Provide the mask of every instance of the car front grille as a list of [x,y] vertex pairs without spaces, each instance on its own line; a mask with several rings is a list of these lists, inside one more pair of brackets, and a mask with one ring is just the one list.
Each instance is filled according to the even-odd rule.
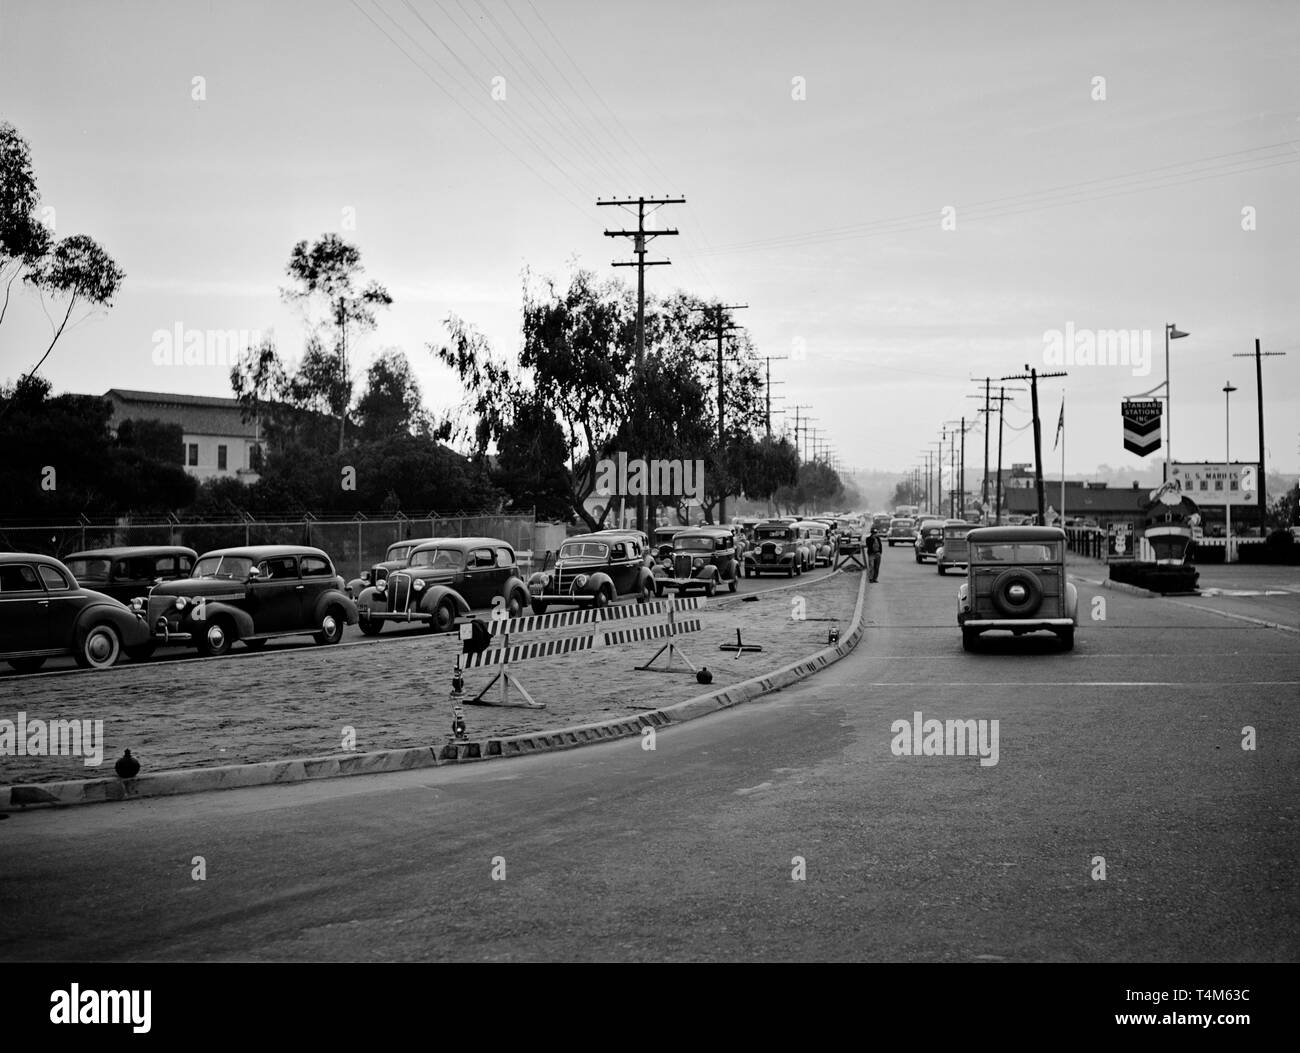
[[394,612],[405,612],[410,596],[411,575],[402,573],[389,575],[387,588],[390,610]]
[[690,576],[692,568],[692,556],[679,554],[675,556],[673,567],[675,577],[679,579],[687,578]]

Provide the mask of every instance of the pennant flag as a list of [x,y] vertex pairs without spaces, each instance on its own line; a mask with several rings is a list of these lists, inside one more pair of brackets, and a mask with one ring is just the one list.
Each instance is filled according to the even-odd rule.
[[1062,401],[1055,442],[1053,448],[1055,450],[1059,444],[1064,426],[1064,398]]
[[1128,451],[1143,457],[1161,447],[1161,437],[1162,403],[1157,400],[1125,400],[1122,404],[1122,413],[1124,429],[1124,447]]

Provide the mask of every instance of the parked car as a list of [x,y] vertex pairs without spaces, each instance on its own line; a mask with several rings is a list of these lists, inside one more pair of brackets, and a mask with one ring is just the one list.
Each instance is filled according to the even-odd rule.
[[1056,634],[1067,651],[1073,648],[1077,617],[1077,589],[1067,578],[1065,563],[1066,535],[1062,529],[1046,527],[987,527],[971,529],[966,539],[969,549],[967,579],[958,592],[958,619],[966,651],[975,650],[980,634],[992,630],[1007,630],[1016,635],[1047,630]]
[[248,649],[259,650],[272,638],[311,634],[320,645],[340,642],[346,625],[357,623],[357,608],[328,555],[320,549],[300,545],[232,547],[200,555],[189,578],[156,585],[146,596],[133,599],[131,607],[144,615],[155,644],[188,643],[207,657],[227,654],[234,643],[241,640]]
[[346,593],[355,600],[359,597],[364,589],[383,580],[393,571],[405,566],[414,550],[420,546],[439,539],[430,537],[405,539],[389,545],[383,560],[375,564],[369,569],[347,583]]
[[803,573],[803,551],[794,524],[773,521],[754,527],[754,545],[743,554],[743,570],[746,577],[757,576],[766,573],[783,573],[791,577]]
[[147,627],[126,605],[111,597],[81,586],[69,568],[53,557],[27,553],[0,553],[0,658],[18,672],[29,673],[39,670],[49,658],[71,654],[82,668],[105,669],[115,664],[123,652],[133,657],[147,657],[149,634]]
[[656,596],[662,596],[667,589],[676,589],[679,595],[684,596],[694,589],[702,589],[706,596],[713,596],[718,586],[725,583],[731,593],[737,591],[740,569],[735,534],[731,529],[723,527],[705,527],[680,530],[675,536],[668,556],[658,562],[653,571]]
[[528,608],[530,596],[519,569],[513,548],[502,539],[483,537],[433,539],[415,548],[404,567],[392,571],[383,579],[362,591],[358,601],[358,624],[364,635],[380,634],[385,622],[423,623],[433,632],[449,632],[455,627],[457,619],[476,610],[503,609],[509,617],[519,617]]
[[897,544],[914,544],[916,540],[915,525],[914,520],[904,517],[893,517],[890,522],[886,538],[889,547],[893,547]]
[[968,548],[967,537],[973,527],[968,523],[961,523],[950,521],[944,525],[942,543],[937,552],[936,564],[938,575],[945,575],[949,569],[961,568],[965,569],[968,564]]
[[653,558],[652,563],[657,562],[670,555],[673,549],[673,540],[676,534],[688,529],[680,525],[668,525],[655,527],[652,534],[649,550]]
[[652,598],[655,590],[653,574],[647,566],[641,540],[634,532],[580,535],[567,539],[560,549],[553,569],[534,574],[527,583],[534,614],[544,614],[549,605],[591,606],[604,607],[620,596],[635,595],[640,602]]
[[126,604],[160,582],[188,577],[197,558],[195,550],[181,546],[133,546],[106,548],[82,551],[68,556],[62,561],[81,585]]
[[919,564],[931,559],[937,559],[937,552],[943,541],[943,530],[946,523],[957,521],[934,517],[926,517],[919,520],[915,533],[915,562]]

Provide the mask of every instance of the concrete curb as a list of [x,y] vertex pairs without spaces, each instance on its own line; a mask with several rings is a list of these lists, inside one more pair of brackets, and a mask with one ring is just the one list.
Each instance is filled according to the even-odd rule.
[[1272,621],[1252,617],[1198,604],[1192,604],[1176,600],[1172,602],[1192,610],[1210,613],[1226,618],[1249,623],[1263,627],[1282,631],[1294,634],[1300,634],[1300,628]]
[[774,672],[663,708],[613,720],[515,736],[373,752],[161,772],[126,780],[117,777],[7,786],[0,786],[0,811],[11,811],[32,806],[66,806],[290,783],[354,775],[385,773],[562,750],[641,734],[645,728],[680,723],[726,709],[788,686],[817,672],[850,653],[864,634],[862,617],[867,581],[863,574],[850,632],[837,643]]
[[1104,588],[1147,598],[1159,598],[1162,594],[1123,582],[1119,582],[1109,579],[1105,579],[1099,584]]

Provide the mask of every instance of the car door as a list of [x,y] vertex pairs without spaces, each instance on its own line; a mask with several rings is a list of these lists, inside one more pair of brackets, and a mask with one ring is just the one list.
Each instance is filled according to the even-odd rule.
[[65,646],[49,642],[50,600],[33,565],[25,563],[7,563],[0,566],[0,653],[16,653]]
[[48,625],[46,636],[49,642],[44,646],[73,648],[73,632],[77,617],[87,603],[87,599],[78,593],[69,577],[56,567],[42,564],[38,569],[48,600]]
[[484,547],[471,549],[468,553],[462,595],[472,609],[488,609],[497,590],[497,571],[495,550]]
[[261,573],[248,586],[248,610],[253,619],[255,634],[285,632],[300,627],[301,594],[304,590],[298,574],[298,559],[294,555],[264,558],[257,565]]

